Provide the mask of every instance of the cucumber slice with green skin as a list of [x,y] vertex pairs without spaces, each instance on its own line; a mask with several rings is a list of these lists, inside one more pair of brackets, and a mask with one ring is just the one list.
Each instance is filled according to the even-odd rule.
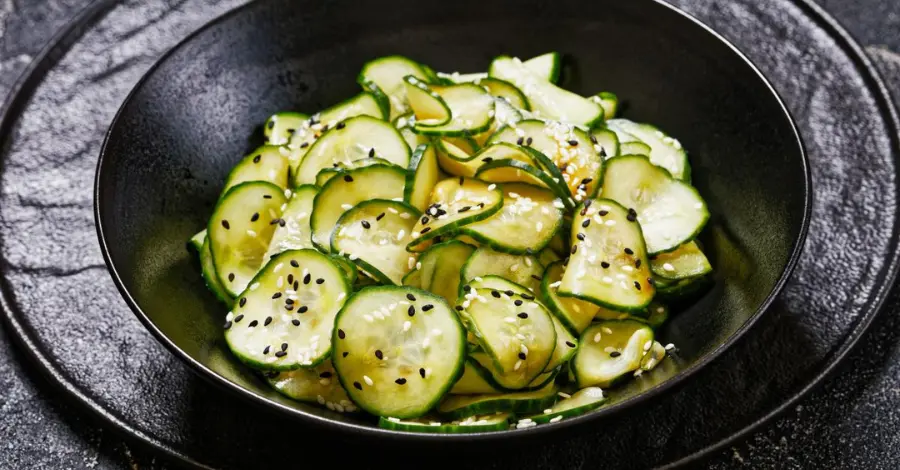
[[488,76],[510,82],[522,91],[530,103],[533,113],[539,117],[584,126],[589,128],[602,121],[604,117],[603,107],[585,98],[556,86],[551,82],[533,72],[518,59],[505,56],[500,56],[491,63]]
[[481,181],[461,177],[446,179],[438,183],[433,189],[428,207],[413,229],[413,240],[406,249],[412,249],[421,244],[438,236],[456,234],[461,226],[483,220],[493,215],[500,210],[503,204],[503,196],[501,190]]
[[332,168],[335,163],[343,162],[348,164],[352,161],[367,157],[379,157],[403,168],[408,168],[410,156],[409,147],[398,131],[390,123],[368,116],[358,116],[343,121],[327,132],[313,144],[300,163],[294,173],[294,185],[313,184],[319,171],[326,168]]
[[565,194],[565,191],[546,173],[534,166],[518,160],[508,159],[504,159],[484,163],[475,174],[475,178],[492,183],[521,183],[531,185],[556,192],[562,198],[560,202],[569,198],[559,193]]
[[278,146],[288,144],[291,138],[296,131],[304,126],[309,117],[308,115],[294,112],[282,112],[271,115],[265,122],[263,129],[265,140],[268,145],[273,145]]
[[400,420],[396,418],[379,417],[379,427],[392,430],[426,433],[450,434],[476,433],[508,430],[511,414],[507,413],[495,413],[490,415],[478,416],[470,416],[461,420],[446,422],[425,417],[414,420]]
[[377,157],[368,157],[350,162],[341,162],[333,164],[332,168],[327,168],[320,170],[316,177],[315,186],[322,187],[332,178],[349,170],[366,167],[377,164],[392,165],[392,163],[384,159]]
[[598,305],[625,312],[642,311],[654,297],[655,289],[651,277],[648,259],[641,228],[634,214],[614,201],[603,199],[589,200],[575,211],[571,239],[572,249],[568,264],[558,288],[559,295],[578,298]]
[[437,153],[438,163],[441,169],[453,176],[473,177],[481,163],[475,158],[476,152],[476,144],[460,138],[434,138],[434,142]]
[[592,325],[582,335],[578,352],[570,365],[573,369],[578,387],[583,388],[591,386],[607,388],[629,376],[639,369],[645,352],[651,349],[654,338],[653,330],[645,323],[629,320],[622,321],[606,321]]
[[354,294],[335,319],[333,363],[343,385],[358,406],[374,415],[401,418],[412,418],[422,416],[435,406],[462,374],[466,350],[465,331],[451,307],[440,297],[425,291],[407,287],[380,286],[365,288]]
[[587,132],[575,126],[553,121],[531,120],[518,122],[499,131],[489,139],[489,143],[501,142],[522,143],[544,155],[558,167],[562,180],[556,182],[561,185],[565,185],[576,201],[580,202],[595,195],[602,185],[604,163],[598,152],[603,148],[594,144]]
[[449,419],[460,419],[470,416],[489,413],[505,412],[520,414],[538,412],[554,404],[557,399],[558,387],[552,383],[539,390],[487,395],[449,395],[437,406],[437,413]]
[[289,165],[287,158],[281,153],[286,151],[281,147],[267,145],[258,148],[246,156],[231,170],[221,194],[224,195],[230,189],[244,182],[257,181],[263,181],[271,183],[282,189],[287,189]]
[[524,286],[531,292],[538,292],[542,273],[544,268],[533,255],[514,255],[497,251],[487,247],[481,247],[474,251],[465,262],[460,274],[461,283],[465,284],[476,278],[492,275],[501,277],[516,284]]
[[287,397],[302,402],[317,403],[333,411],[342,412],[352,412],[358,409],[351,401],[349,397],[340,384],[330,360],[326,360],[317,367],[301,369],[271,374],[266,376],[268,383],[277,391]]
[[328,256],[311,249],[286,251],[272,259],[252,281],[247,289],[238,296],[237,307],[226,316],[225,339],[232,352],[243,362],[255,368],[266,370],[289,370],[320,365],[332,350],[331,335],[335,317],[350,293],[350,286],[342,270]]
[[448,123],[441,125],[424,125],[418,120],[412,129],[417,133],[425,135],[448,136],[470,136],[478,134],[489,129],[494,119],[495,110],[493,97],[484,89],[477,85],[471,84],[460,84],[445,86],[434,85],[430,88],[441,97],[450,109],[452,117]]
[[463,286],[464,295],[458,300],[459,315],[485,352],[490,355],[497,370],[518,387],[508,388],[520,388],[527,385],[543,372],[551,357],[556,344],[556,332],[549,312],[540,304],[534,301],[534,296],[524,293],[523,287],[496,276],[486,276],[482,282],[474,280]]
[[501,210],[487,219],[464,226],[460,231],[496,251],[514,254],[532,253],[544,249],[562,225],[564,212],[557,206],[562,206],[560,199],[550,191],[526,184],[503,184],[502,188],[504,192],[504,202]]
[[[457,240],[452,240],[433,245],[421,255],[415,271],[419,273],[417,286],[441,296],[450,303],[455,304],[458,296],[462,266],[474,251],[475,247]],[[406,278],[403,285],[409,285]]]
[[557,52],[549,52],[529,59],[523,62],[524,66],[537,76],[551,83],[557,83],[561,68],[562,56]]
[[309,248],[313,248],[311,237],[310,218],[312,211],[314,198],[318,193],[318,187],[310,185],[303,185],[293,190],[279,219],[274,221],[275,229],[265,255],[266,260],[283,251]]
[[[504,390],[495,385],[489,371],[483,367],[473,358],[469,356],[466,360],[463,374],[450,390],[449,394],[468,395],[502,393]],[[489,357],[486,361],[490,362]],[[486,355],[483,352],[479,354]]]
[[588,387],[577,391],[568,398],[564,398],[540,414],[532,415],[527,418],[534,423],[541,424],[552,423],[557,422],[565,418],[579,416],[598,408],[606,403],[607,398],[599,387]]
[[635,123],[626,119],[613,119],[606,122],[606,126],[612,130],[624,132],[632,135],[651,148],[649,158],[653,164],[664,168],[677,180],[690,181],[690,169],[685,151],[679,141],[670,137],[655,127],[648,124]]
[[658,292],[661,299],[673,302],[681,302],[700,293],[711,286],[713,282],[710,275],[705,275],[673,281],[669,281],[664,279],[657,281],[658,286]]
[[621,144],[620,149],[620,155],[637,155],[649,157],[651,153],[651,149],[650,146],[642,142],[638,142],[628,142]]
[[475,84],[483,87],[493,96],[505,101],[510,105],[515,108],[526,110],[530,110],[530,104],[524,94],[514,85],[508,81],[489,77],[474,81]]
[[222,284],[216,272],[208,239],[205,239],[201,249],[199,253],[199,257],[201,265],[201,273],[207,287],[217,299],[225,304],[230,308],[234,301],[233,297]]
[[208,237],[215,270],[223,287],[232,296],[236,296],[246,288],[250,281],[267,260],[265,255],[277,224],[272,222],[281,218],[282,206],[287,201],[281,188],[266,182],[254,181],[242,183],[229,189],[218,203],[209,222],[208,229]]
[[673,251],[666,253],[661,253],[651,257],[650,262],[651,270],[655,276],[671,280],[677,280],[705,275],[711,272],[712,268],[708,260],[696,242],[691,241],[679,246]]
[[199,254],[202,250],[203,245],[206,239],[207,229],[202,230],[190,238],[187,245],[189,250],[193,250],[194,252]]
[[593,96],[590,99],[601,106],[604,110],[604,116],[607,121],[617,117],[619,105],[619,100],[616,94],[609,92],[601,92]]
[[470,353],[470,359],[473,359],[472,367],[479,370],[479,374],[491,383],[493,387],[500,392],[489,392],[492,393],[503,393],[538,390],[541,389],[554,380],[558,374],[561,368],[557,367],[552,369],[548,368],[529,382],[524,382],[520,374],[517,372],[505,373],[498,370],[490,355],[479,349]]
[[412,152],[414,150],[420,145],[428,143],[431,143],[431,139],[427,136],[416,134],[412,129],[415,122],[415,116],[411,113],[399,117],[393,121],[393,125],[396,127]]
[[558,370],[561,366],[569,361],[573,357],[577,350],[577,343],[578,339],[570,332],[569,332],[556,315],[551,315],[556,333],[556,344],[550,360],[545,368],[544,372],[548,372]]
[[479,146],[484,147],[487,143],[492,135],[498,130],[510,124],[516,123],[524,119],[523,112],[528,112],[514,107],[506,100],[499,98],[495,98],[495,118],[490,128],[486,131],[473,137]]
[[423,144],[416,148],[411,158],[404,189],[404,201],[421,212],[427,208],[432,191],[440,179],[440,169],[438,164],[437,155],[433,145],[429,144]]
[[545,271],[541,284],[541,299],[550,310],[565,326],[572,333],[579,335],[588,327],[595,317],[598,307],[590,302],[571,297],[563,297],[558,294],[558,290],[564,271],[564,265],[561,260],[549,265]]
[[653,302],[648,308],[648,315],[645,320],[654,330],[660,327],[667,321],[670,309],[664,304],[657,302]]
[[363,92],[349,99],[328,108],[312,116],[300,127],[295,130],[288,145],[291,151],[288,157],[291,164],[291,170],[295,171],[297,166],[311,146],[321,135],[341,121],[357,116],[365,115],[380,119],[386,119],[387,115],[383,112],[379,100],[373,93]]
[[416,117],[416,126],[427,127],[442,126],[450,122],[451,118],[451,109],[443,98],[437,93],[431,89],[427,83],[411,75],[403,78],[405,83],[407,99]]
[[437,137],[433,138],[434,145],[439,153],[443,153],[450,158],[463,162],[472,160],[474,155],[478,152],[479,148],[477,144],[471,136],[459,136],[457,137]]
[[429,83],[434,78],[426,67],[406,57],[396,55],[379,58],[366,63],[357,79],[358,83],[366,90],[378,90],[388,97],[390,108],[390,116],[391,120],[410,111],[409,103],[407,99],[404,77],[411,76]]
[[331,250],[346,256],[363,271],[381,283],[401,285],[403,276],[415,266],[417,256],[406,251],[405,247],[411,239],[411,232],[419,213],[416,209],[402,202],[376,199],[362,202],[344,213],[340,218],[332,234],[331,243]]
[[644,351],[644,355],[641,360],[640,369],[644,371],[651,371],[663,360],[664,360],[667,354],[665,347],[657,341],[653,341],[653,343],[649,350]]
[[611,158],[620,154],[620,145],[617,134],[605,128],[598,128],[600,129],[595,129],[590,132],[590,140],[595,145],[595,149],[602,158],[607,159]]
[[696,190],[688,184],[671,177],[663,168],[653,165],[647,157],[633,156],[622,156],[611,159],[607,162],[606,178],[601,197],[611,199],[626,207],[634,209],[643,232],[648,252],[653,255],[674,250],[682,244],[696,237],[708,221],[709,213],[705,203]]
[[418,288],[422,288],[422,281],[421,270],[415,269],[405,275],[402,280],[402,285],[410,287]]
[[361,202],[373,199],[384,199],[389,200],[402,199],[406,175],[406,171],[396,166],[373,165],[368,167],[348,171],[340,178],[332,178],[317,194],[314,201],[310,224],[312,231],[312,240],[316,247],[326,252],[330,251],[331,235],[339,219],[345,212]]
[[330,254],[329,257],[341,268],[345,275],[345,276],[349,283],[354,284],[358,281],[359,274],[358,270],[355,264],[351,262],[347,259],[339,255]]

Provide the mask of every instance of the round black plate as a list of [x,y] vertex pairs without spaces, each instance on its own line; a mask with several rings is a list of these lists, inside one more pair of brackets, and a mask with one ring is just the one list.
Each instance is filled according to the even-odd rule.
[[[144,331],[125,306],[104,269],[94,233],[91,206],[91,178],[102,135],[122,99],[156,57],[201,24],[239,3],[195,0],[171,9],[136,1],[117,5],[97,21],[102,4],[81,18],[74,29],[36,63],[9,103],[0,130],[7,138],[0,177],[3,310],[11,332],[50,377],[76,399],[131,436],[185,462],[212,467],[296,464],[298,453],[282,452],[302,446],[336,457],[345,447],[330,435],[318,440],[297,424],[246,407],[200,381]],[[781,92],[798,121],[809,150],[815,193],[811,228],[804,255],[792,279],[772,310],[736,345],[688,386],[607,428],[564,442],[549,442],[495,458],[480,456],[478,461],[495,466],[655,466],[692,459],[724,445],[791,404],[826,374],[872,321],[896,272],[897,123],[883,87],[859,49],[816,8],[783,0],[719,2],[681,0],[677,4],[717,29],[752,58]]]

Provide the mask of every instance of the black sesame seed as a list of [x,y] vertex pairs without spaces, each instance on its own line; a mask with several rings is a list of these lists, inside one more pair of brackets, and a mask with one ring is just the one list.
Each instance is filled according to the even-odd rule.
[[615,358],[621,356],[621,353],[618,351],[613,351],[609,353],[610,357]]
[[242,314],[240,314],[234,318],[234,323],[239,323],[244,317],[244,315]]
[[408,316],[412,317],[413,316],[415,315],[415,307],[411,305],[410,305],[407,312],[408,312]]
[[607,155],[607,151],[606,153],[605,148],[601,148],[600,153],[599,151],[599,156],[604,157],[604,159]]
[[297,291],[299,288],[299,281],[297,280],[295,280],[292,287],[293,287],[293,290]]
[[279,226],[281,227],[285,227],[286,225],[286,221],[283,219],[279,219]]
[[246,304],[247,301],[245,297],[242,297],[239,302],[239,306],[242,307]]
[[584,205],[587,209],[588,208],[592,205],[593,201],[594,200],[588,199],[590,200],[585,201]]
[[581,217],[582,216],[585,216],[587,212],[588,208],[586,205],[580,212]]
[[263,352],[264,355],[266,355],[268,354],[270,350],[270,346],[267,345],[264,349]]
[[496,291],[497,290],[492,290],[491,293],[492,296],[496,298],[500,298],[501,296],[500,292]]
[[298,268],[300,263],[295,260],[291,260],[290,263],[292,267]]
[[235,277],[234,273],[229,273],[228,278],[229,282],[233,282],[235,278]]
[[528,137],[526,140],[526,145],[531,145],[533,141],[532,137]]
[[637,290],[640,291],[641,289],[641,285],[638,281],[634,281],[634,285]]
[[570,341],[566,341],[565,344],[569,347],[575,347],[576,345],[576,344]]
[[375,151],[374,146],[373,149],[372,147],[368,153],[368,155],[370,158],[375,156]]
[[281,297],[282,295],[282,293],[280,292],[276,292],[276,293],[272,295],[272,299],[277,299]]
[[454,308],[458,311],[462,311],[463,309],[463,307],[459,305]]
[[287,278],[287,283],[289,284],[293,284],[294,281],[293,274],[289,274]]
[[273,129],[275,125],[275,121],[269,121],[268,123],[268,127],[269,129]]
[[642,263],[640,259],[637,259],[635,262],[635,268],[640,268]]
[[297,319],[293,319],[292,322],[293,325],[296,326],[300,326],[301,322]]
[[341,339],[345,339],[346,335],[344,331],[341,329],[339,329],[338,332],[338,337]]
[[325,371],[319,374],[320,379],[321,378],[331,378],[333,374],[329,371]]
[[288,304],[284,306],[287,311],[292,311],[294,308],[294,306],[290,304]]
[[307,142],[303,142],[300,146],[300,148],[305,148],[309,146],[309,143]]
[[574,255],[577,251],[577,249],[578,245],[573,245],[570,253]]
[[272,197],[272,195],[268,194],[263,195],[263,198],[266,199],[271,199]]
[[464,206],[458,210],[458,213],[463,213],[469,211],[471,208],[471,206]]
[[277,351],[275,354],[275,356],[280,358],[285,356],[288,354],[284,351]]
[[302,314],[307,312],[308,311],[308,307],[306,306],[302,306],[298,308],[298,312]]
[[264,322],[264,326],[268,326],[272,321],[272,317],[270,316],[266,318]]
[[376,221],[380,221],[385,215],[385,213],[383,212],[376,217]]
[[352,176],[348,174],[349,175],[344,175],[344,178],[343,178],[345,182],[353,182],[353,180]]
[[518,356],[518,358],[522,360],[526,360],[527,356],[524,352],[519,352],[517,356]]
[[421,219],[421,224],[425,225],[426,224],[428,223],[430,219],[426,216],[423,216]]
[[578,141],[573,139],[574,140],[569,140],[568,143],[571,146],[576,146],[578,145]]
[[517,306],[521,306],[524,302],[520,299],[516,299],[514,302],[514,305]]
[[542,279],[541,277],[533,274],[532,273],[531,278],[538,281],[541,281]]
[[462,186],[464,185],[464,177],[460,176],[459,179],[459,185]]
[[512,297],[515,293],[511,290],[508,290],[504,292],[508,297]]
[[349,352],[346,352],[346,351],[342,353],[342,357],[344,357],[344,358],[348,356],[349,354]]
[[630,214],[627,214],[626,219],[630,222],[635,222],[636,220],[636,216],[632,214],[628,213]]
[[284,351],[288,348],[288,343],[285,342],[281,344],[281,350]]
[[604,210],[602,210],[598,212],[598,215],[602,216],[606,216],[608,213],[608,211]]
[[435,307],[431,304],[427,304],[423,306],[422,306],[421,310],[426,312],[434,308]]
[[516,144],[521,146],[524,142],[524,137],[519,137],[516,142]]
[[296,131],[296,129],[290,128],[286,129],[286,131],[288,134],[293,135]]
[[406,296],[407,299],[411,301],[416,301],[416,297],[411,293],[408,293]]
[[315,283],[320,285],[324,283],[326,281],[322,278],[318,278]]
[[623,250],[626,254],[631,255],[635,254],[634,253],[633,250],[627,247]]
[[586,228],[589,227],[591,220],[592,219],[586,219],[581,223],[582,228]]
[[603,268],[606,269],[610,267],[610,263],[609,263],[605,261],[601,262],[601,264],[602,269]]
[[224,325],[224,329],[228,329],[232,326],[232,322],[230,321],[226,321],[226,323]]
[[402,385],[406,384],[407,380],[404,378],[399,378],[395,380],[395,383],[399,384],[397,385]]
[[361,220],[361,225],[362,225],[364,229],[369,229],[371,228],[371,224],[367,221],[363,220],[362,222]]
[[425,378],[426,372],[424,368],[420,368],[419,371],[419,375],[423,378]]
[[258,321],[256,320],[252,320],[248,325],[248,327],[256,327],[258,325]]
[[223,219],[221,222],[221,225],[227,230],[229,230],[230,229],[230,225],[228,221]]
[[253,163],[259,163],[259,162],[261,159],[261,155],[256,155],[253,159]]
[[594,135],[590,135],[590,139],[593,144],[598,144],[598,140],[597,139]]
[[576,236],[577,239],[581,241],[583,241],[585,239],[585,235],[582,233],[578,233]]
[[357,390],[362,390],[362,387],[360,383],[356,381],[353,384],[354,388],[359,389]]
[[383,354],[381,350],[376,350],[375,353],[374,353],[377,359],[382,360],[383,358]]
[[337,129],[343,129],[345,127],[345,123],[343,122],[339,122],[336,126]]
[[427,232],[431,231],[431,227],[426,227],[422,229],[420,233],[423,234],[427,233]]
[[521,313],[517,314],[518,317],[523,319],[527,319],[528,318],[528,314],[525,312],[519,312]]
[[306,274],[303,279],[303,283],[305,284],[309,284],[311,279],[311,275],[310,274]]
[[485,157],[481,160],[485,163],[489,163],[494,160],[493,159],[492,157]]
[[465,292],[469,292],[471,290],[471,286],[469,285],[465,285],[463,288],[463,289]]
[[586,178],[582,180],[581,184],[584,185],[590,184],[593,180],[593,178]]
[[324,124],[321,130],[322,134],[323,133],[329,129],[329,126],[326,124],[325,126]]
[[533,300],[536,298],[532,295],[523,293],[522,295],[521,293],[521,297],[527,300]]
[[655,286],[655,280],[651,278],[647,278],[647,283],[651,286]]
[[254,213],[251,217],[251,222],[255,222],[259,219],[259,215],[258,213]]
[[276,219],[272,219],[269,224],[272,225],[278,224],[280,220],[280,218],[274,218]]

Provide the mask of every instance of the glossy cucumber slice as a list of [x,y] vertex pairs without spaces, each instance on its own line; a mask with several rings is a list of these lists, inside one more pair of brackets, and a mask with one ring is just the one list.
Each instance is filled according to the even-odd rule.
[[[433,245],[420,256],[419,261],[415,270],[419,274],[415,278],[418,284],[416,286],[439,295],[453,305],[457,301],[462,267],[471,254],[475,251],[475,247],[466,243],[456,240],[451,240]],[[406,283],[413,281],[404,279],[404,285],[413,285]]]
[[541,414],[536,414],[529,417],[532,422],[539,424],[554,423],[568,417],[572,417],[579,416],[602,406],[606,403],[607,398],[603,393],[602,389],[598,387],[588,387],[577,391],[568,398],[564,398],[549,408],[544,410]]
[[552,383],[537,391],[517,392],[503,394],[481,395],[450,395],[441,402],[437,409],[438,414],[451,419],[458,419],[481,414],[502,412],[521,413],[534,413],[552,406],[557,399],[558,388]]
[[315,141],[329,129],[335,126],[340,122],[352,117],[365,115],[380,119],[386,119],[387,115],[383,112],[380,101],[373,93],[363,92],[349,99],[328,108],[312,116],[293,132],[288,146],[291,151],[289,157],[292,171],[296,170],[297,165]]
[[451,119],[451,109],[443,98],[436,92],[431,89],[427,83],[411,75],[403,78],[405,85],[407,98],[411,108],[416,118],[416,126],[427,127],[441,126],[447,124]]
[[572,333],[579,335],[588,327],[595,317],[598,307],[590,302],[571,297],[562,297],[558,293],[564,271],[564,265],[562,261],[558,261],[546,267],[541,284],[541,299],[550,310],[565,326]]
[[350,292],[350,286],[342,270],[329,257],[311,249],[286,251],[272,259],[252,281],[247,289],[238,296],[237,305],[226,317],[225,338],[230,349],[241,361],[253,367],[266,370],[289,370],[320,365],[332,350],[331,337],[335,316],[344,304]]
[[406,251],[405,247],[411,239],[411,231],[419,212],[414,208],[402,202],[376,199],[362,202],[344,213],[337,222],[337,228],[332,232],[331,250],[346,256],[365,273],[381,283],[401,285],[403,276],[415,267],[417,256]]
[[413,229],[413,240],[407,248],[411,249],[438,236],[456,234],[461,226],[488,218],[500,210],[503,203],[502,191],[495,185],[490,185],[481,181],[459,177],[446,179],[438,183],[433,189],[428,207]]
[[621,131],[632,135],[651,148],[649,158],[652,163],[666,169],[674,178],[686,181],[690,180],[690,169],[687,158],[687,154],[679,141],[670,137],[655,127],[648,124],[635,123],[626,119],[613,119],[606,122],[606,126],[615,131]]
[[208,224],[208,237],[215,270],[223,287],[233,297],[243,291],[257,272],[267,260],[265,256],[276,226],[272,221],[281,219],[282,205],[287,203],[282,189],[270,183],[255,181],[242,183],[231,188],[219,201]]
[[460,274],[462,283],[464,284],[476,278],[492,275],[501,277],[514,283],[525,287],[531,292],[538,292],[543,271],[543,267],[533,255],[514,255],[497,251],[487,247],[480,247],[471,254],[464,264]]
[[614,201],[602,199],[588,201],[578,208],[573,220],[571,241],[572,247],[570,258],[558,288],[558,295],[578,298],[612,309],[626,312],[641,311],[650,303],[655,293],[642,233],[634,213],[629,211]]
[[579,388],[594,386],[605,388],[610,387],[639,369],[645,352],[651,350],[654,338],[653,331],[646,323],[629,320],[622,321],[606,321],[592,325],[582,335],[579,349],[571,364]]
[[712,268],[708,260],[696,242],[691,241],[680,246],[673,251],[666,253],[661,253],[651,257],[650,262],[651,269],[654,275],[663,278],[671,280],[677,280],[705,275],[711,272]]
[[578,340],[562,323],[556,315],[551,315],[556,335],[556,345],[551,356],[551,359],[545,367],[544,372],[548,372],[556,370],[561,366],[569,361],[576,353],[578,344]]
[[604,118],[608,121],[617,117],[619,105],[619,100],[616,94],[609,92],[601,92],[593,96],[590,99],[601,106],[604,110]]
[[317,403],[333,411],[342,412],[353,412],[358,409],[351,401],[346,392],[340,384],[330,360],[325,360],[319,366],[294,370],[267,375],[266,379],[274,389],[289,398],[304,402]]
[[278,146],[288,144],[294,133],[305,125],[309,118],[309,116],[305,114],[293,112],[280,112],[269,117],[264,124],[263,129],[264,135],[267,145],[271,145]]
[[561,67],[562,58],[560,53],[556,52],[550,52],[534,57],[523,62],[524,66],[537,76],[551,83],[557,83],[559,78]]
[[646,242],[647,250],[651,255],[674,250],[682,244],[696,237],[705,225],[710,216],[705,203],[696,190],[688,184],[673,178],[663,169],[651,163],[647,158],[638,156],[623,156],[611,159],[607,162],[606,181],[603,187],[602,197],[614,200],[620,204],[635,211]]
[[450,394],[466,395],[481,394],[502,393],[504,390],[495,386],[489,372],[477,363],[476,360],[470,357],[466,361],[463,374],[450,390]]
[[308,248],[313,248],[311,237],[310,218],[312,211],[314,198],[318,193],[318,187],[310,185],[303,185],[290,192],[290,196],[280,218],[268,222],[276,227],[265,255],[266,259],[284,251]]
[[378,90],[387,96],[390,106],[390,114],[389,119],[393,119],[410,111],[409,103],[407,99],[404,77],[411,76],[427,82],[433,81],[433,77],[429,70],[422,65],[408,58],[396,55],[378,58],[365,64],[357,80],[362,87],[369,90]]
[[311,184],[316,181],[316,176],[322,169],[332,168],[335,163],[343,162],[347,163],[367,157],[379,157],[403,168],[407,168],[409,164],[410,152],[406,142],[397,130],[390,123],[368,116],[358,116],[341,122],[324,134],[310,148],[297,167],[294,173],[294,185]]
[[280,147],[266,145],[258,148],[243,158],[232,170],[226,180],[222,195],[226,193],[233,187],[245,182],[256,181],[263,181],[271,183],[283,189],[288,186],[288,174],[289,164],[287,158],[282,154],[286,151]]
[[616,134],[608,129],[602,128],[591,130],[589,138],[594,145],[594,149],[602,158],[606,159],[611,158],[620,154],[620,145],[618,137]]
[[412,155],[406,179],[404,194],[404,201],[421,212],[427,208],[432,191],[440,179],[440,170],[434,146],[430,144],[423,144],[416,148]]
[[490,355],[480,349],[469,353],[471,358],[474,362],[470,363],[472,367],[480,371],[480,375],[490,382],[499,392],[490,392],[493,393],[501,393],[536,390],[542,389],[558,375],[560,368],[558,367],[552,369],[545,367],[545,370],[529,382],[525,382],[522,376],[518,371],[514,371],[507,373],[499,370]]
[[652,371],[661,361],[665,359],[667,352],[664,346],[657,341],[653,341],[653,343],[649,350],[645,350],[640,365],[640,369],[644,371]]
[[415,123],[415,116],[411,113],[410,113],[397,117],[393,122],[393,124],[398,130],[412,152],[420,145],[428,143],[432,143],[430,137],[418,134],[415,133],[412,129]]
[[331,179],[338,175],[342,175],[349,170],[371,166],[376,164],[393,165],[392,163],[384,159],[377,157],[368,157],[348,162],[342,162],[334,163],[331,167],[320,170],[316,177],[315,186],[322,187]]
[[509,82],[501,79],[485,77],[474,81],[475,84],[483,87],[493,96],[503,100],[514,108],[526,110],[530,110],[530,105],[524,94],[516,86]]
[[495,97],[495,111],[494,120],[488,130],[473,137],[479,146],[485,146],[490,137],[498,130],[510,124],[516,123],[524,119],[523,112],[527,112],[520,108],[516,108],[507,100]]
[[365,288],[354,294],[338,315],[335,322],[333,363],[344,387],[358,406],[375,415],[398,418],[412,418],[422,416],[435,406],[462,374],[465,355],[465,332],[455,313],[443,299],[428,292],[407,287],[379,286]]
[[229,292],[222,284],[215,269],[209,242],[206,238],[199,252],[199,258],[201,265],[201,274],[207,287],[217,299],[225,304],[230,308],[233,303],[233,297]]
[[641,142],[633,141],[635,142],[628,142],[620,144],[620,155],[637,155],[649,157],[651,153],[651,147],[645,143]]
[[380,417],[379,422],[379,427],[392,430],[426,433],[451,434],[488,432],[505,430],[509,428],[510,413],[494,413],[480,416],[476,415],[453,421],[443,421],[426,417],[413,420],[400,420],[396,418],[388,418]]
[[203,245],[206,239],[207,229],[203,229],[203,230],[197,233],[190,238],[187,245],[189,250],[199,254],[202,250]]
[[417,120],[413,130],[417,133],[427,135],[447,136],[476,135],[489,129],[494,119],[494,99],[486,90],[476,85],[468,83],[464,84],[444,86],[436,85],[431,86],[431,90],[440,96],[450,110],[452,118],[444,125],[425,125]]

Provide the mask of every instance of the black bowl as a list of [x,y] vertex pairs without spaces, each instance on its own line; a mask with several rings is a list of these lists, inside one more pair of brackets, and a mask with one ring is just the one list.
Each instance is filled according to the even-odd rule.
[[[702,238],[716,270],[714,287],[676,315],[659,334],[663,342],[677,344],[680,353],[652,373],[612,391],[613,404],[588,415],[530,429],[480,435],[481,439],[537,434],[592,421],[633,406],[687,379],[739,338],[765,310],[784,283],[796,261],[807,229],[810,200],[808,168],[801,141],[785,106],[758,70],[727,41],[688,15],[656,0],[581,2],[572,0],[503,2],[460,0],[441,3],[439,8],[408,0],[364,6],[347,0],[321,1],[262,0],[246,5],[210,23],[164,56],[135,87],[112,123],[97,167],[95,205],[100,243],[113,278],[134,313],[159,340],[205,378],[253,402],[314,423],[367,435],[407,435],[378,429],[370,419],[343,415],[284,399],[229,354],[222,337],[224,309],[203,286],[196,260],[185,248],[185,241],[204,226],[229,170],[240,157],[262,142],[258,126],[274,111],[290,109],[312,112],[359,92],[355,78],[363,62],[381,55],[404,54],[444,71],[483,71],[494,55],[509,54],[526,57],[552,50],[565,52],[564,87],[586,95],[610,89],[626,100],[625,116],[656,124],[681,140],[690,152],[694,183],[708,202],[713,216]],[[456,436],[414,435],[420,439],[460,439]]]

